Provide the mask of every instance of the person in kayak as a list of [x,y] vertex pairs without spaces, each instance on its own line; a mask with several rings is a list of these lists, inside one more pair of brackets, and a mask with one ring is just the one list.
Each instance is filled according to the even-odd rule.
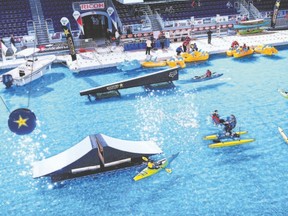
[[208,68],[205,75],[205,78],[211,77],[212,75],[212,73]]
[[159,164],[158,163],[153,161],[154,160],[149,159],[147,165],[148,168],[151,169],[158,169],[159,168]]

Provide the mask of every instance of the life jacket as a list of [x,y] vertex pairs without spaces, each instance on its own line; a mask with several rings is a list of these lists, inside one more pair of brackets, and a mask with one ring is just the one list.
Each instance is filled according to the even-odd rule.
[[212,119],[215,124],[220,124],[220,118],[218,114],[214,113],[212,115]]
[[151,169],[155,168],[154,167],[154,164],[152,162],[148,162],[147,167]]
[[189,44],[190,40],[186,40],[183,42],[183,46],[187,46]]

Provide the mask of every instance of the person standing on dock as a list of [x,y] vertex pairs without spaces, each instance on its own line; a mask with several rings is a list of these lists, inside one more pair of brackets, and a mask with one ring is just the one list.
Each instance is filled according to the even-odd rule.
[[208,39],[208,44],[211,44],[212,35],[212,31],[209,29],[208,33],[207,31]]
[[166,38],[164,33],[162,32],[161,32],[158,38],[159,38],[162,51],[163,49],[164,51],[165,46],[165,42]]
[[15,46],[15,41],[13,33],[10,38],[10,43],[14,45],[12,46]]
[[150,55],[150,53],[152,46],[152,41],[148,38],[146,41],[146,55]]
[[115,33],[116,45],[118,46],[120,42],[120,35],[118,31],[116,29]]

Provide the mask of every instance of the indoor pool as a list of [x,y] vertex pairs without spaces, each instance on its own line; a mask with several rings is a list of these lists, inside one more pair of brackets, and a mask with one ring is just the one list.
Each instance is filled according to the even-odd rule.
[[[1,110],[0,126],[1,142],[0,158],[1,162],[0,177],[1,196],[0,209],[1,215],[161,215],[287,215],[288,203],[288,147],[277,130],[278,125],[288,132],[288,101],[278,93],[277,89],[282,88],[287,89],[287,69],[288,49],[284,46],[276,56],[269,57],[258,54],[240,59],[229,58],[224,55],[214,55],[206,62],[191,64],[180,70],[179,80],[174,82],[175,88],[163,90],[146,91],[141,87],[122,90],[120,98],[105,99],[89,102],[88,98],[79,94],[81,90],[147,74],[159,69],[141,69],[131,72],[121,72],[114,68],[74,74],[61,64],[55,64],[45,76],[23,87],[1,88],[1,95],[11,111],[20,107],[28,107],[37,115],[37,127],[30,135],[20,136],[11,133],[7,125],[9,113],[2,102],[0,106]],[[32,179],[31,163],[54,155],[74,146],[87,135],[100,133],[116,138],[127,140],[154,140],[165,153],[154,158],[158,159],[179,152],[179,156],[169,165],[173,173],[162,172],[138,182],[133,182],[133,178],[144,166],[133,167],[102,174],[88,176],[58,183],[51,183],[49,178]],[[232,147],[213,149],[207,148],[211,142],[203,140],[203,136],[219,132],[217,127],[212,124],[210,115],[216,108],[223,118],[234,113],[238,122],[236,130],[246,130],[250,131],[243,138],[256,138],[255,142]],[[222,77],[204,82],[192,83],[191,78],[205,73],[208,68],[213,72],[224,73]]]

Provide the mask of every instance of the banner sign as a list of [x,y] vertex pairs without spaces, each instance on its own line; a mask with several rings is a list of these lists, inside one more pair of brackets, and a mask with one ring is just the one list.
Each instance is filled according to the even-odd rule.
[[277,0],[275,3],[272,17],[271,18],[271,27],[274,28],[275,28],[277,16],[279,9],[281,0]]
[[81,4],[79,5],[81,10],[90,10],[101,9],[105,9],[105,4],[104,2],[102,3],[91,3]]
[[76,59],[76,53],[74,45],[73,37],[72,36],[70,27],[70,23],[68,19],[69,18],[63,17],[62,17],[60,21],[62,25],[63,30],[67,41],[71,57],[72,57],[72,61],[75,61]]
[[118,29],[116,19],[116,17],[114,9],[112,7],[108,7],[107,10],[108,15],[109,15],[114,26],[117,31]]
[[77,23],[80,30],[81,30],[83,36],[84,34],[84,30],[82,18],[79,11],[74,11],[73,14],[73,16]]

